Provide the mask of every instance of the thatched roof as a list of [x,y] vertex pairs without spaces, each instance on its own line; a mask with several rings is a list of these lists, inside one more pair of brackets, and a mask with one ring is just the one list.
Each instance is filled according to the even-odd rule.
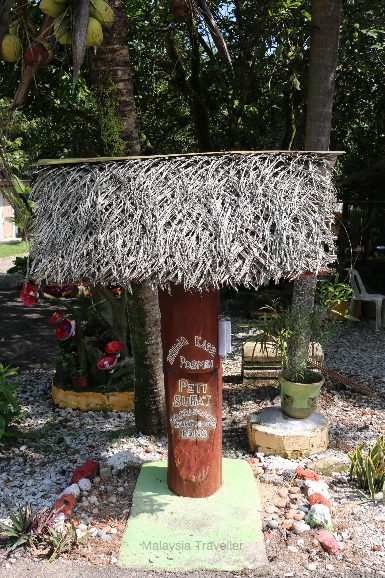
[[31,276],[38,282],[54,281],[60,283],[84,279],[99,283],[141,281],[157,286],[172,281],[184,284],[186,288],[244,284],[256,286],[281,277],[296,276],[306,271],[318,272],[335,259],[331,225],[335,201],[335,190],[332,183],[330,159],[334,160],[333,154],[301,153],[232,153],[119,159],[68,164],[56,164],[40,169],[32,195],[36,203],[31,231],[33,266]]

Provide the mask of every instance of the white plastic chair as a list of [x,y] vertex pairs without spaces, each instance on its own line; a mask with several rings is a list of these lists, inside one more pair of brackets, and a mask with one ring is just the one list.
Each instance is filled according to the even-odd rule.
[[355,311],[354,310],[354,303],[357,301],[371,301],[375,302],[376,308],[376,331],[380,330],[382,327],[382,306],[385,295],[379,294],[371,294],[367,292],[363,284],[362,280],[358,271],[354,269],[350,269],[351,276],[350,277],[350,281],[352,288],[353,292],[351,304],[351,312]]

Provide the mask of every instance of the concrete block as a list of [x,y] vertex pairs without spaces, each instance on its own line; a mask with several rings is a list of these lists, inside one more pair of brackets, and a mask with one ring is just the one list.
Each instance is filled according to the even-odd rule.
[[329,437],[328,432],[328,422],[322,414],[315,412],[310,417],[303,419],[289,418],[283,414],[280,407],[271,407],[249,415],[247,423],[248,439],[251,451],[260,451],[267,455],[279,455],[291,459],[323,452],[327,449]]

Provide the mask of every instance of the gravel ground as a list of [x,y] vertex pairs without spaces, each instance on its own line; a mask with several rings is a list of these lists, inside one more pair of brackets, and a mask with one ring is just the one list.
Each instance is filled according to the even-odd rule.
[[[76,523],[96,535],[88,540],[84,546],[50,565],[32,558],[30,554],[21,549],[9,558],[0,562],[0,577],[21,578],[36,576],[76,576],[135,577],[137,573],[116,568],[116,559],[122,532],[131,504],[131,497],[140,462],[167,458],[167,441],[136,434],[132,413],[88,412],[55,408],[50,397],[51,371],[37,370],[20,374],[19,401],[28,413],[23,423],[24,437],[12,447],[2,449],[0,456],[0,521],[8,518],[7,503],[13,507],[30,502],[37,508],[51,506],[56,498],[68,485],[74,468],[89,459],[100,461],[106,468],[102,479],[96,479],[89,491],[83,494],[75,514]],[[326,554],[314,539],[315,531],[299,536],[289,531],[267,530],[265,536],[272,577],[313,575],[318,577],[349,576],[385,576],[385,506],[365,501],[347,476],[348,452],[364,441],[370,444],[385,433],[385,362],[383,354],[385,347],[385,331],[374,332],[374,321],[340,325],[334,347],[327,354],[326,364],[371,388],[374,393],[369,396],[326,383],[322,392],[319,409],[328,418],[330,425],[330,446],[326,453],[298,461],[261,457],[260,465],[255,472],[262,498],[264,525],[269,518],[265,509],[275,505],[279,489],[293,484],[294,470],[298,465],[317,470],[329,486],[332,499],[333,526],[342,551],[337,556]],[[223,456],[238,459],[253,457],[247,446],[246,415],[270,405],[280,405],[276,380],[248,379],[242,384],[240,378],[242,343],[249,335],[236,325],[243,320],[233,320],[233,352],[224,362]],[[188,575],[205,578],[219,574],[205,572]]]

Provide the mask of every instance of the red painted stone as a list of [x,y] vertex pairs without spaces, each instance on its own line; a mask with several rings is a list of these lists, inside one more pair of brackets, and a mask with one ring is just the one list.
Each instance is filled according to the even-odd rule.
[[99,474],[100,468],[100,463],[93,460],[87,460],[83,465],[78,467],[75,469],[70,482],[72,484],[77,482],[81,479],[85,478],[92,479]]
[[259,466],[260,464],[260,462],[258,458],[247,458],[246,460],[252,467],[255,466]]
[[339,554],[340,548],[337,541],[331,533],[327,530],[323,528],[316,536],[316,538],[327,552],[333,554]]
[[53,509],[57,514],[64,513],[65,517],[68,517],[72,512],[76,504],[76,499],[73,494],[66,494],[56,500]]
[[300,467],[296,469],[296,473],[297,477],[304,479],[315,481],[319,481],[321,479],[319,475],[312,471],[306,470]]
[[222,374],[218,346],[219,292],[215,290],[205,291],[185,291],[183,286],[171,284],[171,294],[166,290],[159,290],[159,299],[161,314],[161,326],[168,426],[168,488],[177,495],[192,497],[207,497],[216,492],[222,485],[222,425],[221,421],[222,399],[221,378]]
[[315,492],[308,497],[308,500],[310,505],[319,504],[323,504],[329,508],[331,508],[331,503],[321,493]]

